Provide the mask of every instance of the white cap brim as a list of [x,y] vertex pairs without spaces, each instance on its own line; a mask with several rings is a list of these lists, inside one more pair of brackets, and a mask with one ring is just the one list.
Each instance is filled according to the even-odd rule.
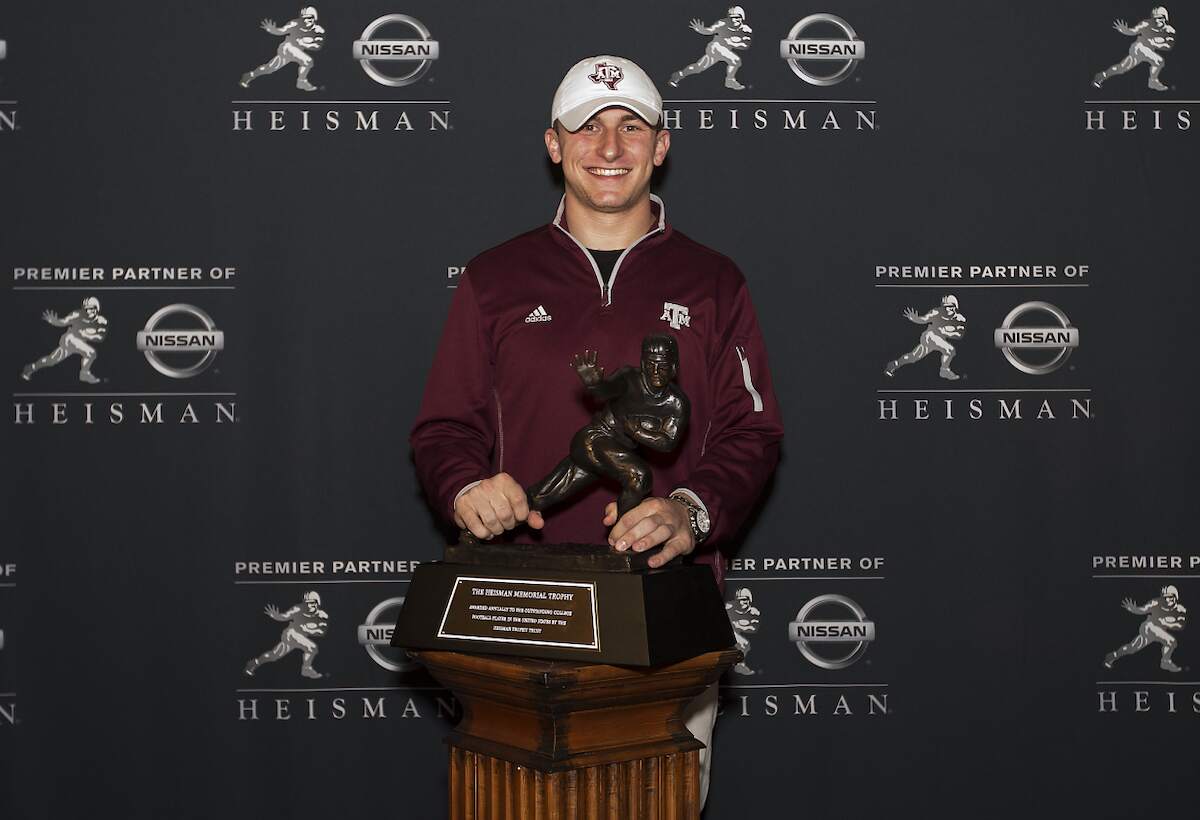
[[601,99],[592,99],[560,114],[558,120],[568,131],[573,132],[583,127],[589,119],[601,110],[611,107],[621,107],[629,109],[652,126],[657,126],[659,118],[658,111],[651,105],[643,101],[632,98],[613,95],[608,95]]

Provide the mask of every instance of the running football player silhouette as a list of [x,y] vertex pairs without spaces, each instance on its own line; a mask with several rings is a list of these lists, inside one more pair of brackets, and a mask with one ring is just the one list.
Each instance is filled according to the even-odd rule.
[[1173,662],[1171,657],[1179,641],[1169,632],[1184,629],[1186,610],[1178,601],[1179,595],[1176,586],[1169,585],[1162,588],[1161,595],[1140,606],[1127,597],[1121,604],[1130,613],[1146,616],[1137,636],[1131,641],[1106,655],[1103,664],[1110,670],[1117,659],[1138,652],[1154,643],[1161,644],[1160,669],[1171,672],[1180,672],[1181,668]]
[[1113,25],[1114,29],[1123,35],[1136,37],[1126,57],[1118,63],[1096,74],[1093,79],[1093,85],[1098,88],[1110,77],[1129,72],[1141,63],[1149,63],[1148,87],[1157,91],[1166,91],[1169,87],[1159,80],[1159,75],[1165,64],[1162,52],[1167,52],[1174,46],[1176,29],[1168,23],[1169,17],[1165,7],[1160,6],[1152,9],[1150,18],[1141,21],[1131,28],[1122,20],[1116,20]]
[[273,36],[281,36],[285,38],[279,46],[275,58],[242,75],[240,85],[245,88],[257,77],[275,72],[294,62],[298,68],[296,88],[305,91],[314,91],[318,88],[307,79],[315,61],[308,52],[316,52],[323,46],[325,29],[316,24],[318,17],[316,8],[309,6],[300,10],[298,19],[294,19],[279,28],[272,19],[264,19],[259,26]]
[[244,667],[246,676],[253,676],[260,666],[279,660],[294,650],[301,650],[302,658],[300,674],[307,678],[318,679],[326,676],[314,669],[312,664],[319,651],[314,639],[325,636],[328,630],[328,613],[320,609],[321,599],[316,591],[308,591],[303,595],[301,604],[296,605],[284,612],[280,612],[274,605],[269,605],[263,610],[272,620],[288,623],[281,634],[279,642],[271,649],[251,659]]
[[956,380],[961,377],[950,369],[950,364],[956,354],[956,350],[950,339],[962,339],[965,332],[965,318],[958,310],[959,305],[956,296],[948,295],[942,298],[941,306],[919,316],[911,307],[905,308],[903,315],[913,323],[927,326],[915,348],[899,358],[888,363],[884,374],[891,378],[900,367],[917,362],[936,351],[941,355],[939,374],[942,379]]
[[705,26],[698,17],[690,21],[689,26],[693,31],[705,35],[712,35],[712,39],[706,47],[704,55],[698,60],[673,73],[668,81],[669,86],[677,87],[682,78],[702,72],[721,62],[726,64],[725,87],[735,90],[744,90],[745,86],[736,80],[736,74],[742,64],[742,58],[735,53],[750,47],[752,29],[745,23],[745,12],[741,6],[728,8],[726,16],[710,26]]
[[108,321],[100,313],[100,303],[96,297],[88,297],[83,300],[81,309],[73,311],[61,319],[54,311],[46,310],[41,317],[52,326],[68,328],[60,338],[58,346],[55,350],[23,368],[21,378],[28,382],[37,370],[58,365],[72,355],[78,355],[80,359],[79,381],[95,385],[101,381],[91,373],[91,368],[98,354],[92,344],[102,342],[106,339]]
[[753,606],[752,592],[747,588],[741,588],[735,591],[735,601],[726,603],[727,614],[734,632],[736,646],[742,653],[743,659],[732,668],[735,673],[746,675],[752,675],[756,673],[746,662],[750,651],[750,640],[745,636],[755,634],[758,630],[760,619],[760,610]]

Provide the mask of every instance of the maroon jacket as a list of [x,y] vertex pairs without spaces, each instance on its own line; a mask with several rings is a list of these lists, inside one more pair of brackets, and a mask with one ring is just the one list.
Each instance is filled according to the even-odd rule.
[[[562,204],[553,223],[517,237],[472,259],[459,281],[410,438],[419,479],[438,512],[452,522],[454,500],[465,487],[503,470],[525,487],[544,477],[567,453],[572,434],[588,423],[595,410],[571,362],[573,354],[594,349],[609,375],[623,365],[638,365],[643,336],[664,330],[677,336],[680,360],[677,382],[692,403],[690,421],[679,447],[670,453],[638,451],[652,466],[655,497],[686,487],[707,508],[712,522],[711,536],[697,549],[697,561],[711,564],[720,583],[725,570],[716,547],[736,534],[777,463],[783,432],[763,342],[744,278],[731,260],[697,243],[667,225],[661,199],[651,197],[658,224],[620,257],[607,284],[584,247],[567,231]],[[607,529],[601,524],[606,503],[615,499],[615,488],[602,481],[546,513],[543,531],[519,526],[507,536],[516,541],[607,543]]]

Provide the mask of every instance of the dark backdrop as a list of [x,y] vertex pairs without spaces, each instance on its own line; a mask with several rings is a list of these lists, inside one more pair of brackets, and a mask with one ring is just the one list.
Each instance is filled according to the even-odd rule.
[[[444,812],[444,746],[457,704],[387,648],[368,654],[357,627],[396,612],[414,562],[438,558],[443,539],[417,487],[406,440],[455,280],[473,254],[551,218],[560,193],[540,142],[555,84],[577,58],[607,51],[638,60],[665,91],[673,148],[657,187],[677,228],[737,260],[754,294],[786,423],[785,458],[751,527],[727,552],[736,560],[726,594],[748,589],[760,614],[744,673],[726,679],[708,817],[1056,816],[1135,817],[1185,809],[1200,696],[1193,625],[1176,631],[1178,674],[1160,670],[1158,643],[1103,669],[1104,654],[1135,637],[1144,618],[1121,610],[1124,597],[1144,604],[1172,583],[1185,607],[1198,599],[1193,425],[1196,139],[1189,124],[1200,99],[1200,16],[1173,4],[1179,45],[1165,57],[1166,93],[1147,89],[1147,65],[1093,89],[1091,75],[1124,57],[1131,42],[1110,24],[1148,17],[1150,1],[1061,2],[746,4],[753,36],[735,92],[722,87],[721,65],[668,89],[669,73],[700,56],[707,40],[686,27],[692,16],[711,24],[725,12],[718,2],[317,4],[328,37],[310,75],[318,92],[296,91],[294,65],[241,89],[237,77],[275,53],[259,19],[292,20],[294,3],[10,4],[0,11],[0,269],[7,275],[2,369],[13,392],[4,445],[7,504],[0,550],[0,814],[7,817],[438,817]],[[877,637],[849,669],[826,670],[808,661],[788,635],[801,606],[821,594],[847,595],[876,623]],[[440,56],[417,84],[397,89],[374,83],[351,57],[351,44],[374,18],[409,13],[440,43]],[[803,83],[779,56],[779,42],[803,15],[836,13],[866,42],[867,56],[847,81],[827,88]],[[203,374],[173,379],[152,368],[135,341],[153,312],[174,303],[202,308],[226,340]],[[1079,332],[1079,345],[1056,372],[1033,376],[1010,365],[992,339],[1009,311],[1034,300],[1054,304]],[[314,666],[328,677],[304,679],[296,651],[245,678],[242,665],[280,639],[263,607],[287,609],[315,589],[330,620]],[[110,328],[93,367],[99,385],[78,382],[78,357],[21,381],[21,366],[51,351],[62,332],[41,321],[43,310],[65,315],[95,295]],[[915,345],[921,332],[901,311],[927,312],[952,293],[968,326],[952,365],[960,381],[939,379],[936,354],[886,377],[883,366]],[[197,267],[200,279],[112,279],[114,268]],[[1052,278],[971,276],[971,266],[1054,266]],[[962,278],[889,278],[887,266],[962,266]],[[40,268],[103,268],[104,279],[28,278]],[[171,367],[195,363],[194,354],[162,354]],[[1018,350],[1023,361],[1046,361],[1054,351]],[[195,328],[196,320],[175,315],[163,327]]]

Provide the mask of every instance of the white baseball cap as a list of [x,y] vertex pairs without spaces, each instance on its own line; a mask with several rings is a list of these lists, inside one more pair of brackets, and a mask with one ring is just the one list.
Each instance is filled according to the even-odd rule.
[[662,98],[654,84],[645,72],[634,62],[625,58],[608,55],[602,55],[580,60],[565,75],[554,96],[552,107],[551,126],[557,120],[569,131],[577,131],[598,111],[611,106],[620,106],[631,110],[652,126],[658,124],[662,115]]

